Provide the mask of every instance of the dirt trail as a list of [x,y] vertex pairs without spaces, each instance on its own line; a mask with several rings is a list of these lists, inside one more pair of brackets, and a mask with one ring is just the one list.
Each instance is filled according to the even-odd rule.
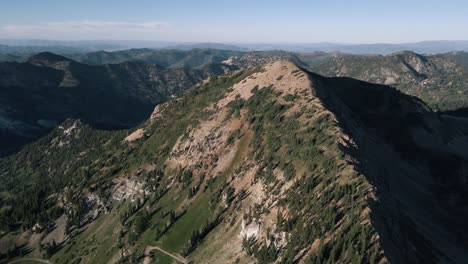
[[179,262],[184,264],[188,264],[190,262],[181,256],[173,254],[162,249],[162,248],[155,246],[147,246],[145,250],[145,253],[144,264],[150,264],[151,262],[151,252],[154,250],[156,250],[171,257],[175,260]]
[[51,262],[47,260],[34,258],[24,258],[16,260],[9,262],[8,263],[8,264],[17,263],[19,263],[25,261],[34,261],[42,263],[51,264]]

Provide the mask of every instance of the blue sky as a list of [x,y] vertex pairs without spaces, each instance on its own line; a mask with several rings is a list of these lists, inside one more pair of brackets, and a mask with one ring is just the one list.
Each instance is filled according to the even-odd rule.
[[277,1],[249,0],[226,1],[204,0],[170,0],[165,1],[133,0],[17,0],[0,2],[0,38],[33,38],[67,40],[95,40],[99,39],[134,40],[213,42],[238,42],[257,43],[261,42],[288,43],[332,42],[355,43],[368,43],[385,42],[389,43],[410,42],[426,40],[468,40],[468,1],[400,0],[385,1],[379,0],[330,0],[326,1],[286,0]]

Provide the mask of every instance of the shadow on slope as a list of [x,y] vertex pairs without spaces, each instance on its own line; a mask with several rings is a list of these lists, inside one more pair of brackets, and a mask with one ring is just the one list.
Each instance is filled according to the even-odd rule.
[[155,106],[168,100],[174,96],[182,94],[188,88],[214,75],[220,75],[239,68],[235,66],[218,64],[210,64],[201,69],[166,69],[158,65],[135,62],[126,62],[118,64],[98,65],[90,65],[79,63],[70,59],[51,53],[40,53],[29,58],[27,63],[0,63],[0,155],[10,153],[50,132],[56,126],[67,119],[79,119],[99,129],[112,130],[132,127],[148,119]]
[[340,125],[353,141],[344,150],[354,158],[356,169],[365,176],[375,188],[370,196],[371,217],[373,225],[380,236],[382,246],[388,259],[392,263],[462,263],[468,259],[468,228],[465,223],[468,216],[468,154],[467,125],[460,125],[456,119],[445,118],[433,112],[418,99],[401,93],[390,87],[368,83],[348,78],[328,78],[310,73],[314,92],[323,102],[325,106],[335,114]]
[[440,114],[456,117],[463,118],[468,118],[468,107],[465,107],[454,110],[446,111],[445,111]]

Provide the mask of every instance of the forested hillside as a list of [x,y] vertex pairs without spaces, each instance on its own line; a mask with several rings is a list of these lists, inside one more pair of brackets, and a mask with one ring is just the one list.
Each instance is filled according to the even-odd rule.
[[1,229],[4,234],[0,240],[3,258],[23,255],[50,259],[55,263],[99,263],[123,261],[134,263],[148,260],[170,263],[172,257],[153,248],[161,248],[179,259],[201,263],[331,263],[434,262],[458,263],[467,258],[465,247],[467,239],[463,221],[468,211],[463,199],[466,195],[467,129],[462,120],[437,114],[416,98],[405,95],[388,86],[371,84],[347,78],[328,78],[308,72],[288,61],[280,61],[210,79],[189,89],[184,95],[158,106],[146,122],[131,130],[101,131],[75,120],[68,120],[44,138],[14,155],[1,160]]

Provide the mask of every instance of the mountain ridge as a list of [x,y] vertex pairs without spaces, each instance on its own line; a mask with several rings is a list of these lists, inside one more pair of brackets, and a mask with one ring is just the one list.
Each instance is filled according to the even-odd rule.
[[[121,259],[130,261],[140,258],[147,246],[156,245],[171,253],[178,253],[195,262],[249,263],[254,262],[265,263],[277,261],[302,263],[359,261],[373,263],[411,261],[458,263],[466,258],[465,246],[468,236],[462,223],[468,207],[463,200],[467,191],[464,169],[468,164],[466,124],[434,112],[418,99],[404,94],[386,85],[378,85],[348,78],[324,77],[307,71],[288,61],[279,61],[222,76],[217,76],[188,90],[184,95],[156,107],[150,119],[139,127],[125,131],[97,131],[70,120],[46,138],[9,158],[0,160],[3,185],[19,191],[14,198],[18,208],[10,208],[13,217],[0,219],[5,223],[21,216],[21,208],[34,202],[35,192],[27,198],[21,195],[21,181],[28,179],[45,188],[39,192],[51,198],[48,207],[28,215],[28,228],[38,221],[47,227],[48,217],[40,217],[45,209],[51,215],[67,219],[68,230],[62,247],[52,248],[50,257],[57,262],[70,262],[80,256],[84,262],[104,262]],[[5,209],[12,202],[4,198],[1,205]],[[24,167],[12,162],[29,160]],[[50,245],[47,235],[41,243]],[[41,175],[49,175],[47,184]],[[34,154],[45,149],[46,155]],[[63,156],[74,157],[63,162]],[[31,254],[40,254],[36,248]]]
[[[127,128],[138,124],[148,118],[154,106],[180,95],[187,89],[197,83],[206,80],[208,77],[262,64],[280,58],[284,58],[300,62],[298,58],[288,54],[271,52],[258,54],[252,53],[241,53],[235,57],[231,51],[197,50],[188,52],[178,51],[158,51],[146,50],[126,51],[111,54],[124,54],[125,59],[121,62],[91,65],[79,62],[69,58],[48,52],[41,53],[31,56],[25,63],[9,62],[0,63],[0,101],[4,103],[0,108],[0,132],[5,140],[0,143],[0,153],[9,153],[47,133],[56,125],[68,118],[80,119],[94,126],[109,129]],[[128,59],[127,52],[137,56],[150,54],[149,61]],[[155,64],[150,62],[153,55]]]

